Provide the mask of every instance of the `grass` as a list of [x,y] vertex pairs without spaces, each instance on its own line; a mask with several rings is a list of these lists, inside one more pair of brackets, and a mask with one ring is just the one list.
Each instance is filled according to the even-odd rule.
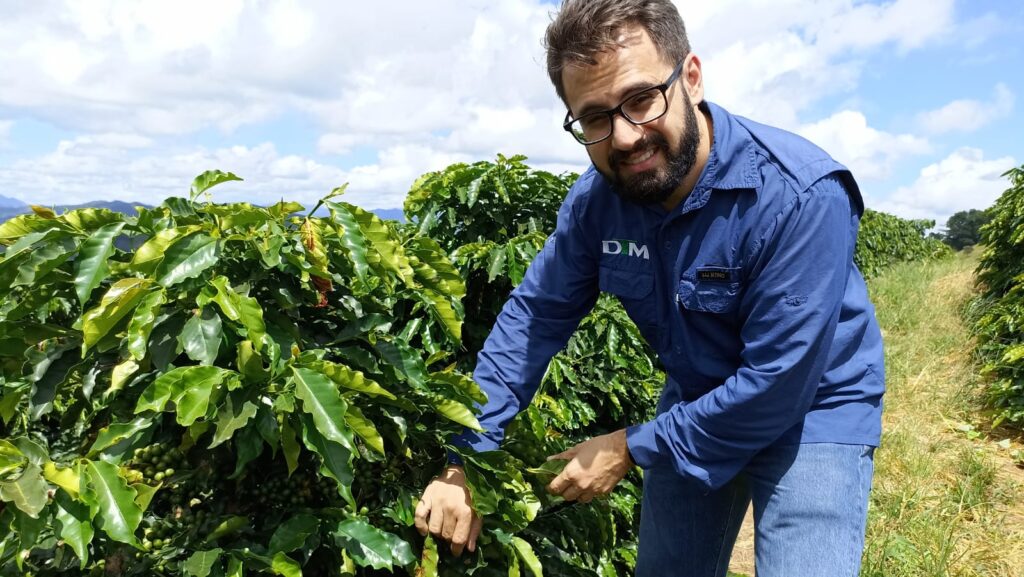
[[971,338],[960,314],[972,293],[975,259],[961,254],[955,259],[938,263],[899,265],[869,284],[885,339],[887,380],[882,446],[876,454],[876,471],[869,513],[869,526],[862,575],[870,577],[1024,576],[1024,530],[1019,501],[1019,471],[1013,470],[1011,455],[981,434],[972,422],[985,422],[980,412],[979,378],[971,357]]

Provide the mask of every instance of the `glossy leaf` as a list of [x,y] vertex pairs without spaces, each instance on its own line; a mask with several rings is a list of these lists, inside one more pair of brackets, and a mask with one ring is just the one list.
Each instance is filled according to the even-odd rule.
[[89,481],[89,492],[83,495],[89,504],[96,520],[96,524],[107,536],[116,541],[135,546],[139,544],[134,534],[142,519],[142,509],[135,503],[136,493],[119,474],[117,466],[103,461],[89,461],[86,465],[86,470]]
[[204,307],[186,322],[179,339],[184,352],[192,359],[203,365],[213,365],[223,339],[221,318],[212,308]]
[[388,340],[382,339],[375,342],[375,347],[379,353],[409,381],[414,387],[421,388],[425,386],[427,378],[427,370],[422,358],[408,343],[397,338],[393,338]]
[[76,229],[88,233],[94,232],[98,229],[113,223],[122,222],[125,220],[125,216],[118,212],[103,208],[83,208],[67,211],[60,215],[60,219]]
[[34,463],[28,463],[17,479],[0,483],[0,500],[12,503],[16,507],[32,518],[37,518],[39,514],[47,504],[47,496],[48,486],[43,476],[41,467]]
[[353,479],[353,473],[351,464],[352,452],[339,443],[328,440],[321,434],[314,424],[311,416],[302,413],[300,417],[303,424],[302,429],[303,441],[307,448],[320,456],[322,464],[320,473],[334,479],[339,483],[339,492],[351,505],[356,506],[351,493],[351,487]]
[[316,533],[319,528],[319,520],[313,515],[303,513],[291,517],[278,526],[270,539],[269,550],[272,553],[282,552],[287,553],[302,547],[308,537]]
[[185,280],[197,277],[203,272],[217,263],[220,255],[220,240],[202,233],[198,233],[187,237],[171,245],[154,273],[157,282],[164,287],[171,287]]
[[248,340],[252,341],[256,351],[261,351],[266,338],[266,326],[264,322],[263,311],[256,299],[239,294],[230,287],[228,279],[222,276],[218,276],[211,280],[209,284],[216,288],[216,296],[212,299],[221,309],[225,316],[229,319],[240,323],[246,330]]
[[130,264],[130,269],[143,274],[152,274],[163,260],[166,253],[171,245],[201,230],[199,225],[191,225],[161,230],[149,239],[136,251]]
[[302,577],[301,567],[298,562],[283,553],[279,552],[273,556],[271,564],[271,569],[274,573],[283,577]]
[[185,575],[192,577],[209,577],[214,566],[220,559],[223,550],[219,548],[214,549],[205,551],[198,551],[192,554],[182,565]]
[[140,300],[129,323],[127,331],[127,348],[133,358],[140,361],[144,359],[147,352],[149,338],[153,330],[160,308],[167,302],[167,293],[162,289],[148,294]]
[[66,493],[58,492],[55,497],[55,517],[59,524],[59,533],[61,540],[70,546],[80,560],[79,569],[84,569],[89,559],[89,545],[92,541],[95,533],[90,515],[89,507],[70,498]]
[[484,430],[471,410],[463,404],[453,400],[436,397],[432,399],[432,404],[437,412],[452,421],[465,426],[473,430],[480,431]]
[[217,367],[192,366],[176,368],[160,376],[144,390],[135,410],[136,414],[149,410],[159,412],[164,410],[168,402],[173,402],[177,405],[177,421],[184,426],[188,426],[206,413],[213,390],[227,379],[237,375],[232,371]]
[[149,291],[153,282],[147,279],[131,278],[125,278],[114,283],[103,296],[99,305],[83,314],[82,319],[83,344],[86,350],[96,344],[104,337],[127,315],[133,311],[135,307]]
[[124,227],[125,222],[116,222],[104,226],[92,233],[88,239],[82,243],[76,263],[76,267],[74,283],[79,302],[84,306],[93,290],[106,278],[109,273],[108,260],[114,251],[114,240]]
[[383,532],[361,519],[354,518],[341,521],[334,532],[334,537],[339,546],[343,547],[359,566],[391,570],[394,562],[390,545]]
[[352,213],[345,205],[331,202],[327,202],[331,218],[340,229],[339,234],[343,245],[348,251],[350,259],[357,277],[361,282],[366,283],[369,267],[367,260],[367,242],[357,221]]
[[311,415],[317,428],[326,439],[340,444],[350,451],[354,450],[352,432],[345,423],[343,417],[346,413],[347,405],[338,392],[335,383],[324,374],[308,368],[293,367],[292,381],[295,385],[295,394],[302,402],[302,407],[305,412]]
[[543,571],[541,563],[529,542],[517,536],[512,536],[511,541],[517,555],[531,572],[534,577],[543,577]]
[[419,563],[416,570],[415,577],[438,577],[438,565],[439,557],[436,543],[430,534],[425,539],[421,554]]
[[223,172],[219,170],[208,170],[197,176],[193,181],[190,187],[190,200],[195,201],[198,196],[213,187],[226,182],[244,180],[231,172]]
[[377,216],[356,206],[343,203],[342,205],[348,209],[358,224],[367,243],[380,258],[380,263],[384,268],[393,272],[406,283],[412,282],[414,275],[407,256],[402,246],[394,236],[390,228]]
[[112,424],[106,427],[100,429],[96,439],[89,450],[90,455],[94,455],[120,442],[133,436],[138,433],[147,429],[154,425],[152,418],[148,417],[139,417],[127,423],[122,423]]
[[253,402],[243,399],[242,395],[229,394],[226,399],[224,407],[219,411],[215,434],[208,448],[213,448],[230,439],[237,430],[243,428],[257,412],[257,407]]
[[372,396],[378,396],[390,399],[396,399],[395,395],[391,393],[372,380],[365,377],[363,373],[349,368],[343,365],[327,361],[311,363],[310,368],[325,375],[340,386]]
[[74,253],[75,244],[68,239],[64,239],[63,242],[44,243],[33,251],[18,267],[17,275],[10,284],[11,288],[19,286],[29,286],[43,281],[48,274],[65,263]]
[[382,455],[385,454],[383,439],[374,424],[354,405],[350,405],[345,414],[345,421],[354,433],[364,440],[367,446],[373,449]]

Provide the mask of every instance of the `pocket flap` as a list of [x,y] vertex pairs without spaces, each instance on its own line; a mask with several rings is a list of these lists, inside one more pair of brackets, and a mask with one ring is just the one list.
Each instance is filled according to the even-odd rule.
[[650,273],[620,270],[602,266],[599,270],[599,287],[601,291],[607,292],[626,299],[641,299],[649,296],[653,290],[654,282],[654,275]]

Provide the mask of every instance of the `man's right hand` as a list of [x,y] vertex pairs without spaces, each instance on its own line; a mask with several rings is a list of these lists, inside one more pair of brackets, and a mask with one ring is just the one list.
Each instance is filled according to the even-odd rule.
[[415,510],[415,524],[421,535],[426,536],[428,532],[451,543],[451,551],[456,556],[460,556],[465,547],[473,553],[476,548],[476,541],[481,529],[482,521],[472,508],[472,499],[466,484],[465,473],[462,467],[451,465],[427,486]]

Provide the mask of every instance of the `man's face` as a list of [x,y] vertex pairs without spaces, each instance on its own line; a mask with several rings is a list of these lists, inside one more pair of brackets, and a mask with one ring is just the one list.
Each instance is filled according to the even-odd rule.
[[[625,199],[642,204],[661,202],[668,198],[694,166],[700,139],[696,114],[684,87],[686,69],[684,73],[667,91],[668,112],[659,119],[642,125],[634,125],[619,115],[614,116],[612,135],[603,141],[587,146],[589,156],[597,169],[608,179],[617,193]],[[643,27],[630,27],[623,30],[623,48],[598,55],[596,66],[567,66],[562,75],[566,98],[574,118],[590,112],[614,108],[627,97],[639,91],[665,82],[677,63],[668,63],[660,56]]]

